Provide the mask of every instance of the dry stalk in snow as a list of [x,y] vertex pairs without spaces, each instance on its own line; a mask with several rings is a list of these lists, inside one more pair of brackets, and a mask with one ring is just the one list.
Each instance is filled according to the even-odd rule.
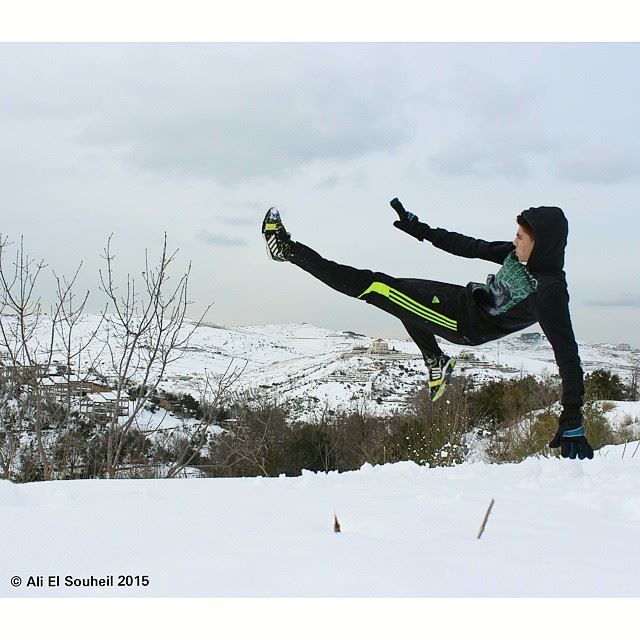
[[484,531],[487,522],[491,511],[494,504],[495,500],[492,498],[483,520],[479,531],[476,539],[480,539]]

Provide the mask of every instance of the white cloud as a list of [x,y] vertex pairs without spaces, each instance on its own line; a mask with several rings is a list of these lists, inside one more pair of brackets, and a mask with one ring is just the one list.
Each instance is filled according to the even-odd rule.
[[606,294],[601,298],[596,298],[592,299],[588,302],[589,306],[602,307],[625,307],[640,308],[640,294],[626,291],[610,294]]
[[573,182],[585,184],[613,184],[637,178],[640,173],[640,164],[636,151],[627,147],[621,147],[608,144],[583,144],[576,145],[559,156],[556,162],[556,170],[559,177]]
[[464,65],[440,86],[433,104],[435,108],[434,119],[450,125],[437,135],[440,148],[430,154],[430,166],[437,173],[454,176],[494,177],[498,176],[517,181],[532,176],[538,158],[548,153],[553,143],[540,115],[546,92],[531,75],[508,80],[488,70],[475,66]]
[[339,46],[329,48],[311,45],[198,45],[174,47],[129,48],[126,60],[107,71],[109,85],[117,73],[128,88],[112,97],[99,90],[103,101],[88,114],[77,140],[81,145],[119,154],[133,166],[152,173],[202,177],[225,183],[267,176],[282,176],[314,160],[353,158],[373,152],[392,150],[408,140],[414,128],[400,93],[402,70],[390,75],[389,61],[380,48]]
[[[568,271],[580,319],[600,313],[587,305],[598,277],[605,292],[635,270],[633,239],[637,233],[639,135],[636,102],[639,46],[447,44],[167,45],[0,45],[0,172],[3,178],[4,232],[14,239],[24,234],[32,252],[67,272],[83,259],[90,273],[100,239],[117,233],[124,268],[137,263],[141,247],[155,244],[164,228],[193,264],[193,300],[209,300],[213,287],[220,322],[247,323],[292,318],[343,324],[355,304],[332,293],[300,307],[299,301],[320,288],[293,270],[278,270],[279,290],[265,295],[255,274],[269,268],[258,229],[267,206],[279,205],[295,237],[310,243],[331,258],[408,277],[417,276],[462,283],[485,278],[486,265],[458,259],[394,236],[389,199],[397,195],[428,222],[480,237],[509,239],[512,230],[504,212],[518,212],[530,204],[559,203],[572,215],[571,256],[585,264]],[[637,294],[606,298],[611,319],[632,316],[638,308]],[[619,332],[617,339],[631,342],[636,326],[593,322],[590,336]],[[373,326],[396,326],[395,321],[365,308],[357,318],[362,332]],[[615,259],[593,271],[593,253]],[[231,252],[242,257],[235,270],[227,269]],[[246,294],[241,301],[235,293],[240,285]]]
[[225,234],[213,233],[202,230],[197,235],[198,239],[206,244],[210,245],[226,247],[243,247],[248,245],[247,241],[245,239],[233,236],[229,236]]

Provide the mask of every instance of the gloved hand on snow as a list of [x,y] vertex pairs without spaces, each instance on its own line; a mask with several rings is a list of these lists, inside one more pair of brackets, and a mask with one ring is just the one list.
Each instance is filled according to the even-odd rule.
[[560,426],[552,441],[548,444],[550,448],[556,448],[560,447],[560,457],[574,459],[577,457],[581,460],[586,458],[591,459],[595,456],[590,444],[586,439],[584,427],[581,425],[576,427],[568,426]]

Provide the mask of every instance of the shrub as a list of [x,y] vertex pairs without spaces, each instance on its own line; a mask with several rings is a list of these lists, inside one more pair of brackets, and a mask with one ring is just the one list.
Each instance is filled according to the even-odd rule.
[[300,427],[293,427],[288,433],[283,445],[283,472],[287,475],[299,475],[303,469],[311,471],[328,471],[336,468],[336,456],[331,438],[327,430],[318,425],[306,424]]
[[549,455],[548,443],[556,432],[558,427],[557,416],[547,410],[533,417],[527,418],[493,433],[485,453],[491,462],[506,463],[520,462],[528,457],[534,456]]
[[[499,430],[492,435],[486,453],[491,462],[519,462],[531,456],[540,456],[559,455],[559,449],[555,450],[548,449],[548,444],[558,429],[558,417],[552,411],[544,411],[533,418],[524,420],[509,427]],[[628,433],[623,429],[617,432],[613,430],[603,411],[594,401],[583,405],[583,420],[587,439],[595,451],[606,445],[623,443],[628,440]]]
[[617,374],[612,374],[609,370],[599,369],[585,376],[584,382],[585,388],[585,400],[623,400],[627,394],[627,389]]
[[232,412],[233,418],[225,422],[225,432],[220,434],[209,443],[211,461],[217,475],[228,476],[277,476],[281,471],[281,461],[284,441],[289,429],[286,411],[280,406],[273,404],[254,406],[245,404],[234,408]]
[[465,437],[470,429],[471,423],[467,400],[468,380],[464,378],[454,378],[450,384],[445,397],[435,403],[430,400],[428,390],[424,389],[415,396],[411,413],[407,416],[397,418],[391,429],[386,445],[389,451],[391,461],[410,460],[422,465],[437,466],[449,466],[463,461],[467,453]]
[[606,445],[621,443],[606,417],[604,411],[594,402],[586,402],[582,409],[584,425],[587,439],[595,451]]
[[528,413],[537,409],[546,409],[559,398],[559,385],[550,379],[539,381],[532,376],[525,376],[518,379],[508,380],[492,381],[471,392],[469,396],[470,411],[477,425],[492,428],[496,428],[506,424],[511,424],[520,419]]
[[388,435],[390,418],[369,415],[364,408],[349,412],[340,412],[334,415],[329,423],[336,464],[336,468],[341,471],[354,470],[359,468],[366,462],[373,464],[380,464],[386,462],[385,447],[385,441]]
[[462,462],[467,452],[467,448],[459,434],[449,425],[436,424],[415,420],[400,423],[389,440],[389,450],[393,461],[409,460],[421,465],[433,466],[450,466]]
[[177,416],[183,418],[190,418],[203,419],[203,412],[200,403],[191,394],[176,394],[163,390],[159,390],[157,394],[153,394],[150,398],[152,405],[156,405]]

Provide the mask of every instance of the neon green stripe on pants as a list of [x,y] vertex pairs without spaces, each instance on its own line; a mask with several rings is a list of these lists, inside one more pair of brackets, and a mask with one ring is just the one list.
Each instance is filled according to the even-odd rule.
[[385,297],[395,304],[416,315],[428,321],[454,331],[458,331],[458,325],[457,321],[435,311],[419,303],[403,293],[381,282],[373,282],[363,293],[358,296],[359,299],[370,293],[376,293]]

